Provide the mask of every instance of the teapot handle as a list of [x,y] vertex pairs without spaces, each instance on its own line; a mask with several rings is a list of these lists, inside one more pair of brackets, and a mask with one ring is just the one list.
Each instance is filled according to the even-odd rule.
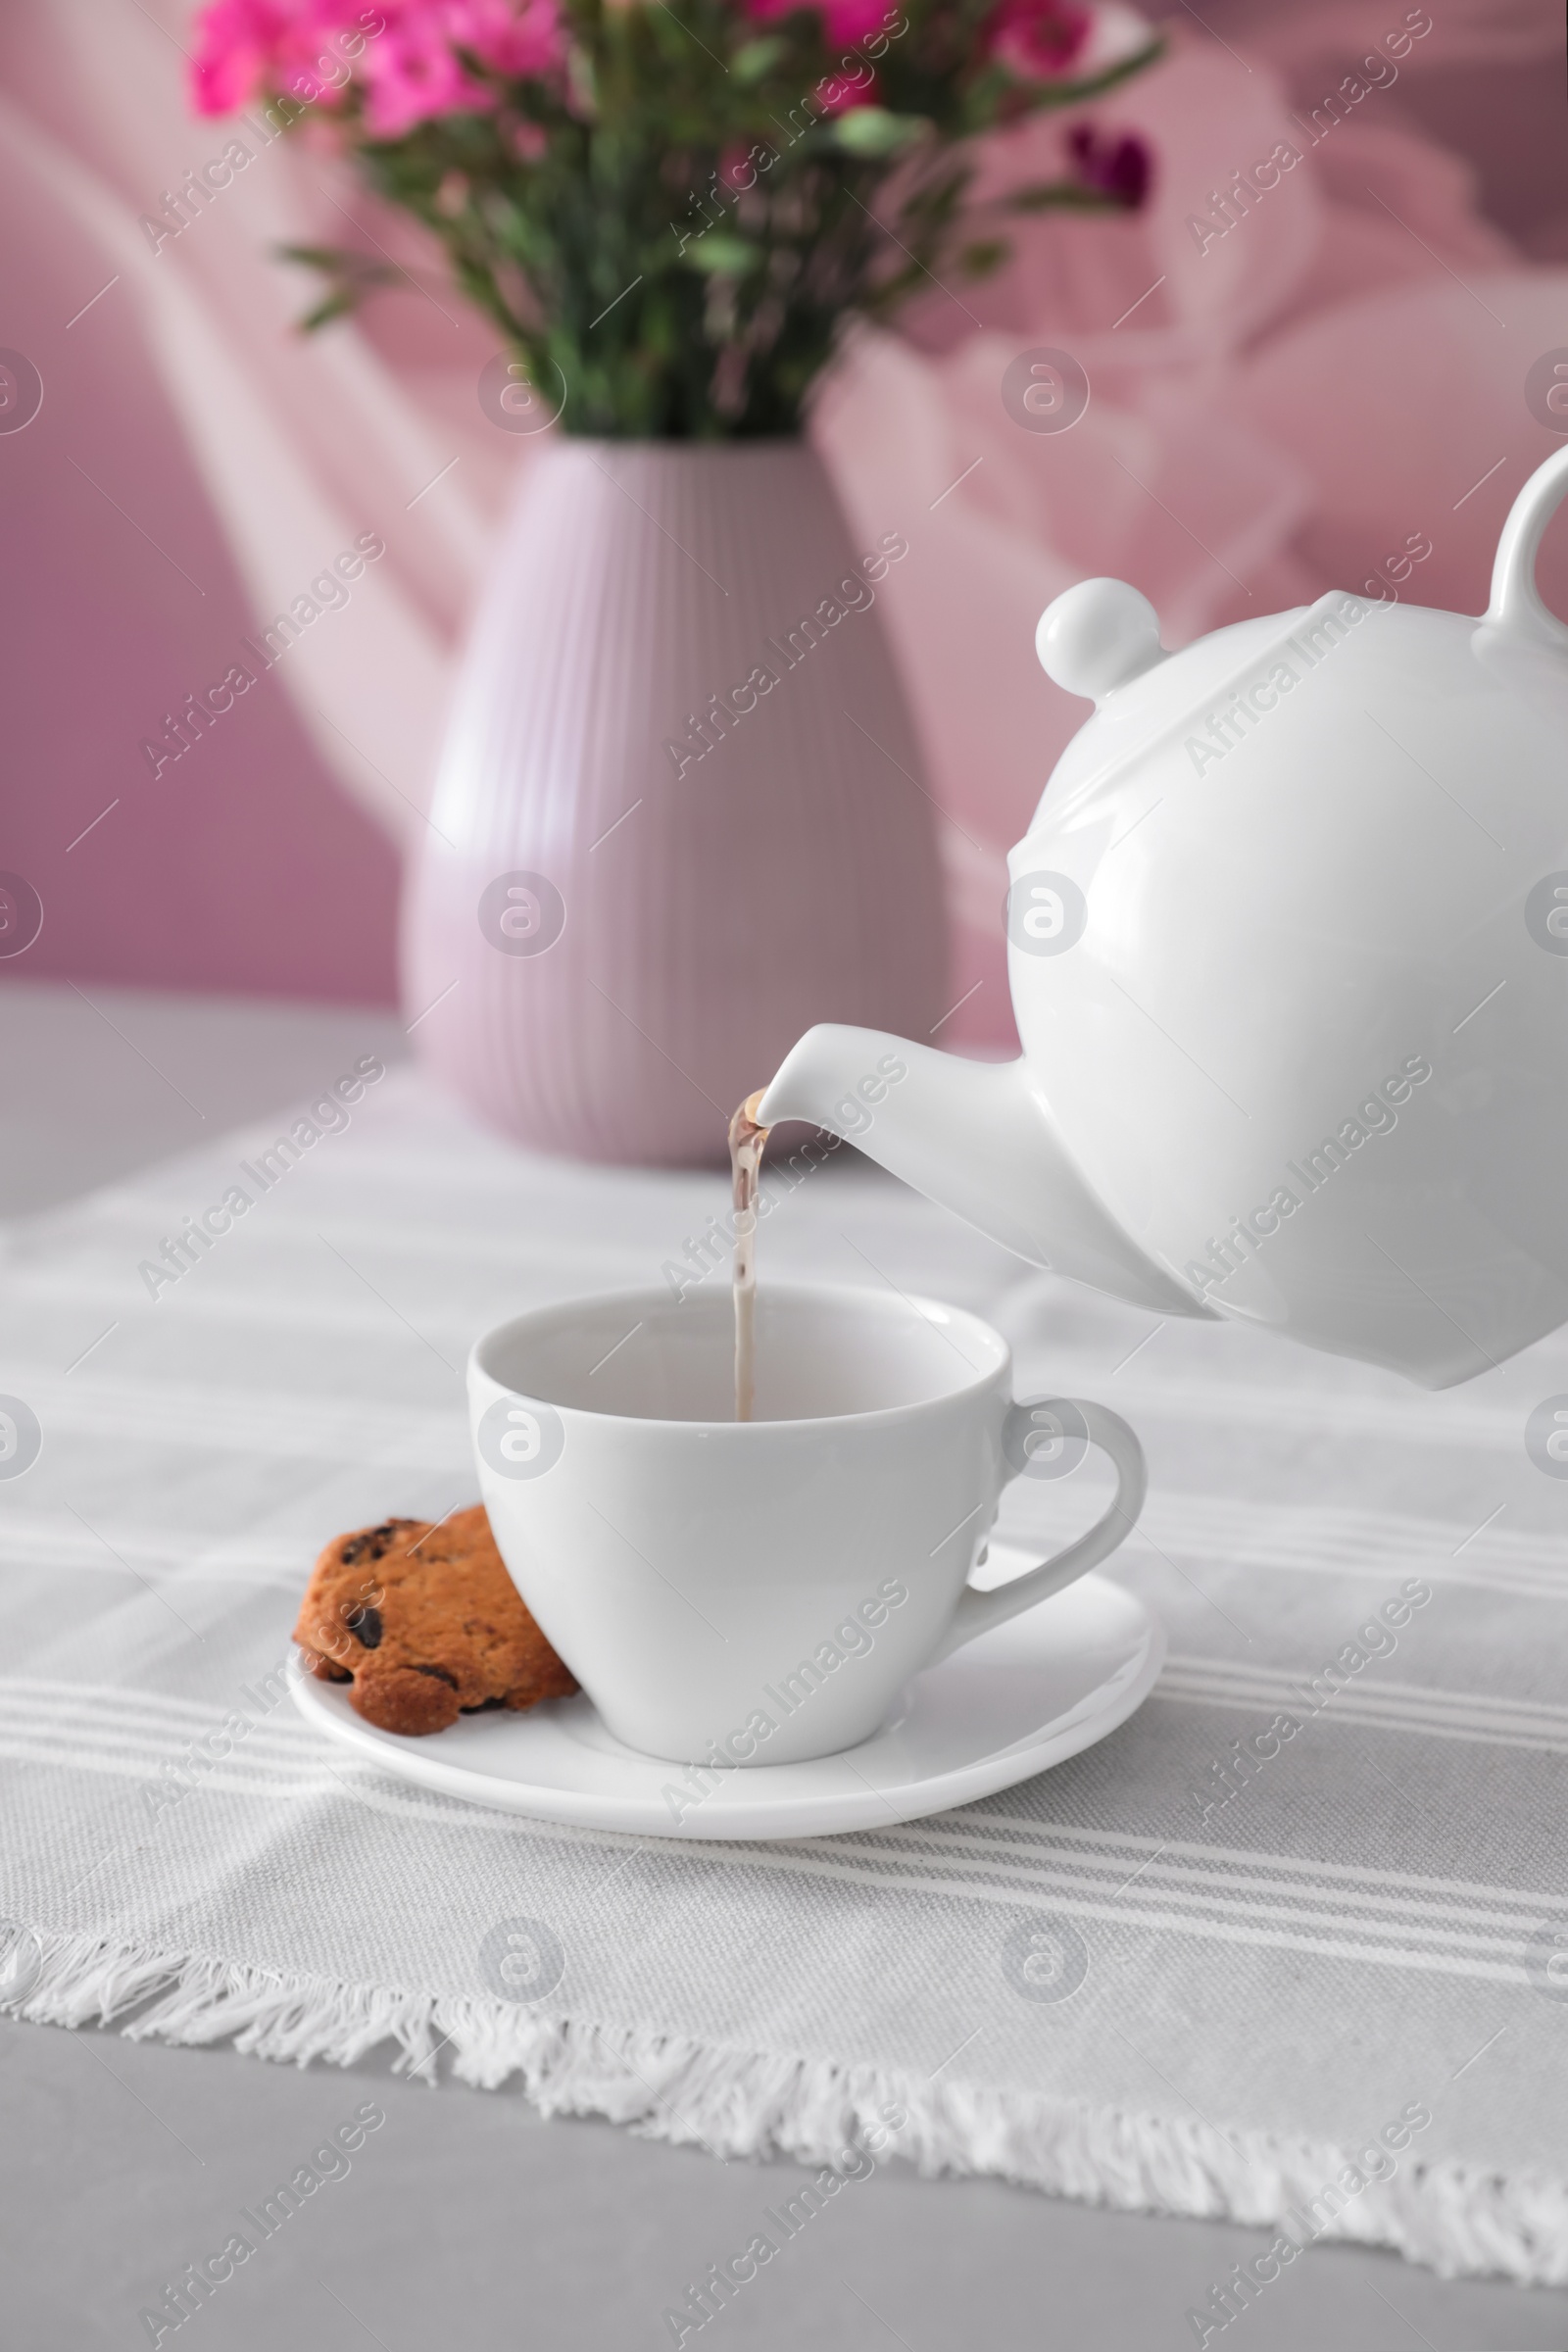
[[1557,507],[1568,494],[1568,448],[1559,448],[1534,472],[1519,493],[1502,528],[1494,563],[1490,605],[1485,619],[1494,625],[1526,631],[1559,650],[1568,650],[1568,627],[1544,603],[1535,584],[1536,564],[1544,532]]

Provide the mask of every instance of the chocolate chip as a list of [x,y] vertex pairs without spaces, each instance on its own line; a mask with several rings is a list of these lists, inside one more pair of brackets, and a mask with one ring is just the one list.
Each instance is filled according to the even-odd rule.
[[300,1656],[302,1666],[316,1678],[333,1682],[349,1682],[352,1678],[348,1671],[339,1666],[328,1656],[301,1643]]
[[380,1559],[388,1549],[399,1532],[416,1524],[414,1520],[407,1518],[396,1518],[354,1536],[340,1546],[339,1557],[344,1565],[355,1564],[368,1553],[372,1559]]
[[382,1620],[379,1611],[369,1604],[356,1604],[345,1610],[344,1623],[365,1648],[372,1650],[379,1646],[383,1636]]
[[457,1678],[447,1670],[435,1665],[424,1664],[414,1667],[414,1671],[440,1681],[454,1690],[459,1689]]

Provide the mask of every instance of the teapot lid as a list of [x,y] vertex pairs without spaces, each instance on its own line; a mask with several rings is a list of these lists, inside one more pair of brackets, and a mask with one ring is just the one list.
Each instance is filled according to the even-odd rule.
[[[1313,670],[1330,648],[1386,605],[1335,589],[1312,605],[1246,620],[1214,631],[1175,654],[1161,648],[1157,615],[1147,598],[1129,584],[1110,578],[1091,578],[1062,593],[1046,611],[1036,632],[1036,652],[1048,675],[1065,690],[1094,700],[1098,708],[1061,754],[1048,791],[1053,821],[1061,815],[1066,799],[1079,799],[1164,742],[1199,744],[1193,760],[1201,773],[1205,748],[1216,761],[1222,757],[1223,711],[1240,694],[1267,686],[1276,666],[1289,671],[1291,685]],[[1043,800],[1030,830],[1043,820]],[[1216,718],[1222,730],[1210,746]]]
[[[1180,743],[1199,775],[1255,716],[1316,668],[1329,651],[1375,612],[1391,613],[1397,602],[1330,590],[1313,605],[1222,627],[1175,654],[1161,648],[1157,615],[1146,597],[1126,582],[1099,576],[1080,582],[1056,598],[1041,618],[1036,635],[1037,657],[1054,683],[1096,702],[1096,712],[1067,744],[1030,826],[1031,833],[1041,825],[1049,799],[1052,818],[1151,752]],[[1488,611],[1474,626],[1485,636],[1559,662],[1568,651],[1568,627],[1543,603],[1535,582],[1535,562],[1546,523],[1568,493],[1568,446],[1554,451],[1526,481],[1509,512],[1497,547]]]

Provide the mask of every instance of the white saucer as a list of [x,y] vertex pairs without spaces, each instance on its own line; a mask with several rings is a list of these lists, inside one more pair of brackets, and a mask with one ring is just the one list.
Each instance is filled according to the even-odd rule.
[[[760,1841],[886,1827],[957,1806],[1022,1781],[1099,1741],[1135,1712],[1157,1677],[1166,1650],[1163,1630],[1134,1594],[1092,1573],[912,1680],[892,1717],[873,1738],[837,1756],[786,1765],[736,1768],[696,1797],[683,1767],[627,1748],[607,1733],[586,1695],[547,1702],[526,1713],[477,1712],[442,1733],[416,1739],[379,1731],[354,1712],[343,1688],[302,1677],[292,1687],[306,1721],[386,1773],[482,1805],[552,1821],[655,1837]],[[1038,1555],[994,1543],[992,1568],[1023,1569]]]

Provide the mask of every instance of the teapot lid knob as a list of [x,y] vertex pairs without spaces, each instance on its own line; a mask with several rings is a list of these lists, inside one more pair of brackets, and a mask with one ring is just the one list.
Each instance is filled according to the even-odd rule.
[[1167,658],[1159,642],[1159,619],[1149,600],[1127,582],[1100,576],[1082,581],[1056,598],[1041,617],[1036,634],[1036,652],[1046,674],[1066,691],[1098,701]]

